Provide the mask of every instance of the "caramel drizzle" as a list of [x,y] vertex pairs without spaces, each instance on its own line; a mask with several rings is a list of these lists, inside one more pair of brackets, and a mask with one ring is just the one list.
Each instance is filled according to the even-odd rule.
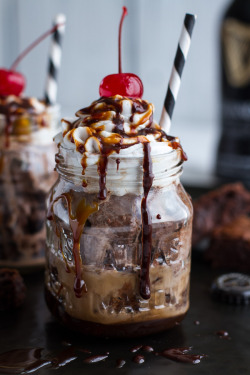
[[50,220],[54,220],[54,204],[60,200],[60,199],[64,199],[66,201],[69,219],[69,222],[73,237],[73,254],[75,266],[75,274],[74,291],[77,298],[81,297],[83,292],[86,293],[87,291],[87,287],[85,282],[82,277],[82,261],[80,253],[80,239],[86,222],[89,216],[93,213],[98,211],[98,203],[93,202],[93,206],[86,204],[85,198],[81,199],[77,206],[74,215],[72,209],[72,197],[70,193],[64,193],[60,195],[50,202],[48,210],[47,219]]

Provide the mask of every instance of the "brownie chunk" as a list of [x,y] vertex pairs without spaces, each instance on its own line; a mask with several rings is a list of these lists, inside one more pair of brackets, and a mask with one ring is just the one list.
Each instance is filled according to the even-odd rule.
[[250,192],[240,183],[234,183],[225,185],[202,196],[193,202],[194,209],[193,232],[193,236],[192,241],[193,245],[198,244],[203,239],[210,236],[217,227],[231,222],[240,215],[249,214],[250,212]]
[[23,279],[18,271],[14,269],[2,268],[0,271],[0,311],[14,309],[22,305],[26,296],[26,288],[24,284]]
[[229,269],[233,271],[250,272],[250,218],[247,216],[239,216],[228,224],[221,226],[214,230],[211,240],[210,246],[206,252],[205,256],[211,263],[213,267],[220,268]]

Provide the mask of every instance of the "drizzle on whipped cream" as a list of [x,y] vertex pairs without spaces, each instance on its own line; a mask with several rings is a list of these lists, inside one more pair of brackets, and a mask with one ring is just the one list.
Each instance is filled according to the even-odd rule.
[[[118,154],[123,150],[138,144],[163,142],[171,149],[181,149],[182,159],[186,161],[186,156],[182,149],[178,138],[167,135],[153,119],[154,105],[145,100],[128,98],[118,95],[111,97],[102,97],[94,102],[88,107],[82,109],[76,112],[76,118],[72,120],[68,119],[62,119],[63,137],[63,142],[66,147],[75,148],[77,152],[81,154],[81,162],[83,169],[83,174],[86,167],[94,163],[98,165],[98,170],[102,185],[105,185],[105,179],[108,160],[108,156],[114,153]],[[105,199],[105,194],[99,194],[99,199]],[[99,155],[96,159],[91,158],[92,154]]]

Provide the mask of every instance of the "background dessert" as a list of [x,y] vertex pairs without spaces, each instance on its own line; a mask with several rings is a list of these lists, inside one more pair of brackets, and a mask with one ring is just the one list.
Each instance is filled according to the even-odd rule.
[[[27,267],[44,264],[45,232],[45,198],[50,188],[56,180],[56,172],[54,172],[54,161],[55,147],[53,143],[53,137],[57,131],[60,109],[59,105],[55,103],[56,97],[56,87],[55,82],[56,70],[54,70],[54,81],[51,74],[53,59],[53,51],[51,55],[48,81],[54,83],[47,86],[45,99],[41,100],[31,97],[26,97],[22,95],[25,85],[25,78],[16,71],[16,67],[24,56],[43,39],[50,34],[58,31],[59,26],[63,27],[62,16],[60,16],[55,26],[35,41],[16,59],[10,70],[0,68],[0,203],[0,266],[10,266]],[[57,70],[59,62],[57,53]]]
[[57,179],[54,170],[54,158],[55,148],[53,142],[53,136],[57,128],[59,116],[59,107],[48,106],[44,103],[34,98],[23,98],[14,96],[0,97],[0,141],[1,145],[0,196],[0,265],[24,266],[39,265],[44,263],[45,230],[44,222],[45,216],[45,199],[49,189]]

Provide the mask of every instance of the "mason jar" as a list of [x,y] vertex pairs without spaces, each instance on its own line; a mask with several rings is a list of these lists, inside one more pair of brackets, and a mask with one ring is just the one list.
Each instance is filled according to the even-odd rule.
[[23,270],[30,270],[36,266],[44,266],[45,260],[45,201],[49,190],[57,178],[57,174],[54,170],[54,156],[56,149],[53,140],[59,121],[59,106],[49,106],[41,113],[32,112],[28,106],[28,99],[24,99],[25,103],[20,99],[19,107],[9,114],[2,104],[0,111],[0,143],[1,147],[0,156],[0,266],[17,267]]
[[106,180],[107,196],[104,200],[98,199],[100,183],[96,165],[87,167],[83,176],[81,166],[75,162],[75,152],[59,142],[59,151],[56,157],[57,169],[59,178],[51,190],[48,199],[45,292],[47,304],[53,314],[65,325],[85,334],[108,336],[140,336],[168,329],[183,319],[189,307],[189,288],[192,221],[192,204],[180,181],[182,166],[181,151],[177,149],[164,154],[152,156],[154,180],[147,198],[147,208],[151,222],[151,247],[148,260],[148,296],[141,294],[145,262],[143,251],[142,214],[143,182],[143,157],[115,154],[109,155]]

